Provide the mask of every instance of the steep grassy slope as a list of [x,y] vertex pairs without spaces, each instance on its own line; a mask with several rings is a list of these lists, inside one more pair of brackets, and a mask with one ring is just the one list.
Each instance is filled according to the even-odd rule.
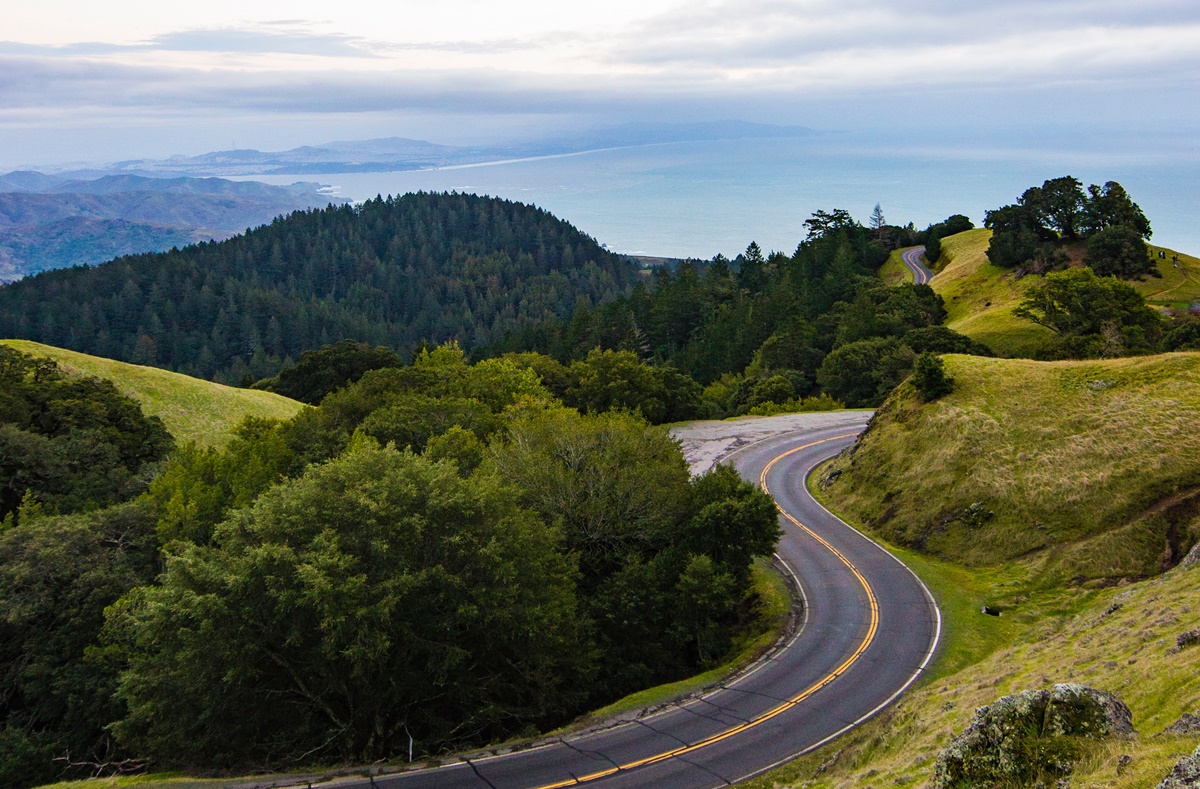
[[[1118,589],[1028,594],[1019,568],[974,574],[974,584],[933,588],[947,617],[947,637],[954,638],[956,629],[995,629],[1001,631],[986,657],[965,667],[947,660],[945,650],[926,680],[869,723],[809,755],[748,784],[752,788],[926,786],[938,751],[967,726],[975,709],[1008,694],[1063,682],[1082,682],[1117,694],[1130,707],[1139,736],[1134,740],[1099,744],[1091,749],[1070,778],[1071,789],[1144,789],[1157,785],[1178,759],[1194,750],[1200,735],[1158,736],[1185,712],[1200,712],[1200,646],[1174,651],[1177,635],[1200,627],[1200,569],[1177,569],[1157,579]],[[980,600],[1003,607],[1005,615],[997,619],[977,613]],[[916,565],[926,579],[949,577],[946,572]]]
[[890,396],[854,453],[837,460],[827,492],[835,508],[894,542],[978,566],[1024,558],[1047,583],[1072,578],[1120,578],[1152,575],[1171,565],[1196,538],[1200,479],[1200,352],[1114,360],[1053,363],[946,355],[947,372],[958,381],[953,393],[933,403],[921,403],[908,383]]
[[903,249],[892,250],[886,262],[879,268],[879,277],[886,285],[894,286],[913,282],[913,276],[903,261],[902,256]]
[[1000,356],[1027,356],[1052,335],[1048,329],[1013,315],[1012,311],[1024,297],[1025,286],[1007,271],[989,263],[985,254],[992,234],[990,230],[976,229],[942,239],[942,251],[938,270],[930,284],[944,299],[948,315],[945,325],[984,344]]
[[22,340],[0,340],[7,345],[34,356],[51,358],[67,371],[111,380],[124,392],[138,400],[147,414],[160,417],[179,443],[195,442],[203,446],[220,446],[232,438],[232,430],[247,416],[284,419],[292,417],[303,407],[301,403],[270,392],[233,388],[154,368],[134,365]]

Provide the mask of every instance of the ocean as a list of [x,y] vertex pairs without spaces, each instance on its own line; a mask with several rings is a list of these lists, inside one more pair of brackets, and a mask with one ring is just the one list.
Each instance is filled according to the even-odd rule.
[[1062,175],[1074,175],[1086,184],[1118,180],[1150,217],[1155,233],[1151,242],[1200,255],[1200,156],[1104,150],[1028,148],[876,141],[829,133],[813,137],[660,144],[560,156],[405,172],[254,177],[272,183],[316,180],[329,185],[333,193],[356,200],[417,191],[457,191],[497,196],[534,204],[570,222],[616,252],[671,257],[710,257],[718,253],[732,257],[754,240],[764,249],[791,252],[804,237],[803,221],[817,210],[845,209],[863,223],[878,202],[889,223],[922,227],[959,212],[981,225],[985,210],[1013,202],[1025,188]]

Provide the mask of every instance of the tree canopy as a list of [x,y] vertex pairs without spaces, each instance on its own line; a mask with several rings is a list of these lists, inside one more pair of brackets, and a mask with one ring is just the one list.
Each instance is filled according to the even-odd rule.
[[1090,185],[1085,193],[1081,182],[1070,175],[1045,181],[1042,186],[1028,188],[1016,203],[987,212],[984,225],[994,231],[987,254],[993,264],[1007,268],[1019,267],[1036,274],[1064,266],[1068,258],[1061,249],[1080,240],[1086,241],[1085,261],[1100,274],[1134,278],[1153,272],[1154,265],[1145,242],[1151,235],[1150,224],[1142,211],[1118,182],[1108,181],[1102,186]]
[[390,348],[406,356],[421,345],[454,339],[469,349],[549,319],[568,319],[579,303],[594,305],[626,292],[635,277],[634,267],[564,221],[532,206],[474,195],[421,193],[297,213],[223,242],[201,244],[163,253],[120,258],[102,265],[47,272],[0,288],[0,336],[24,338],[96,355],[160,367],[237,385],[273,375],[303,353],[345,339]]

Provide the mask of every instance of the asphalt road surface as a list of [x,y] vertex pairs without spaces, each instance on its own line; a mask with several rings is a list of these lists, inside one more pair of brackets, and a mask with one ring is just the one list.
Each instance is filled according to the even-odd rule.
[[902,259],[913,275],[914,279],[914,284],[928,284],[934,275],[920,260],[925,250],[925,246],[917,246],[902,252]]
[[941,615],[926,588],[911,571],[883,549],[824,510],[807,492],[805,478],[816,464],[849,446],[864,426],[868,413],[846,411],[840,425],[825,422],[743,447],[728,458],[746,478],[763,484],[779,505],[783,532],[776,559],[798,577],[805,604],[803,622],[794,635],[762,660],[709,694],[674,704],[646,717],[542,743],[526,750],[478,758],[456,758],[442,767],[364,779],[342,779],[338,786],[389,789],[539,789],[584,785],[598,788],[704,789],[729,785],[765,771],[821,745],[878,712],[916,680],[932,658],[941,633]]

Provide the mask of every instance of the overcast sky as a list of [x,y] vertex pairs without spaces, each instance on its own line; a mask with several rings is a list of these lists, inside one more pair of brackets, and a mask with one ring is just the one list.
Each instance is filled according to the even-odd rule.
[[1013,145],[1078,136],[1115,151],[1194,156],[1200,117],[1200,4],[1192,0],[1001,0],[984,4],[945,0],[688,0],[574,0],[393,0],[389,3],[233,0],[176,3],[159,0],[0,0],[0,167],[201,152],[235,146],[272,150],[333,140],[397,135],[451,143],[495,141],[604,122],[740,119],[838,129],[899,130],[934,141],[947,135]]

